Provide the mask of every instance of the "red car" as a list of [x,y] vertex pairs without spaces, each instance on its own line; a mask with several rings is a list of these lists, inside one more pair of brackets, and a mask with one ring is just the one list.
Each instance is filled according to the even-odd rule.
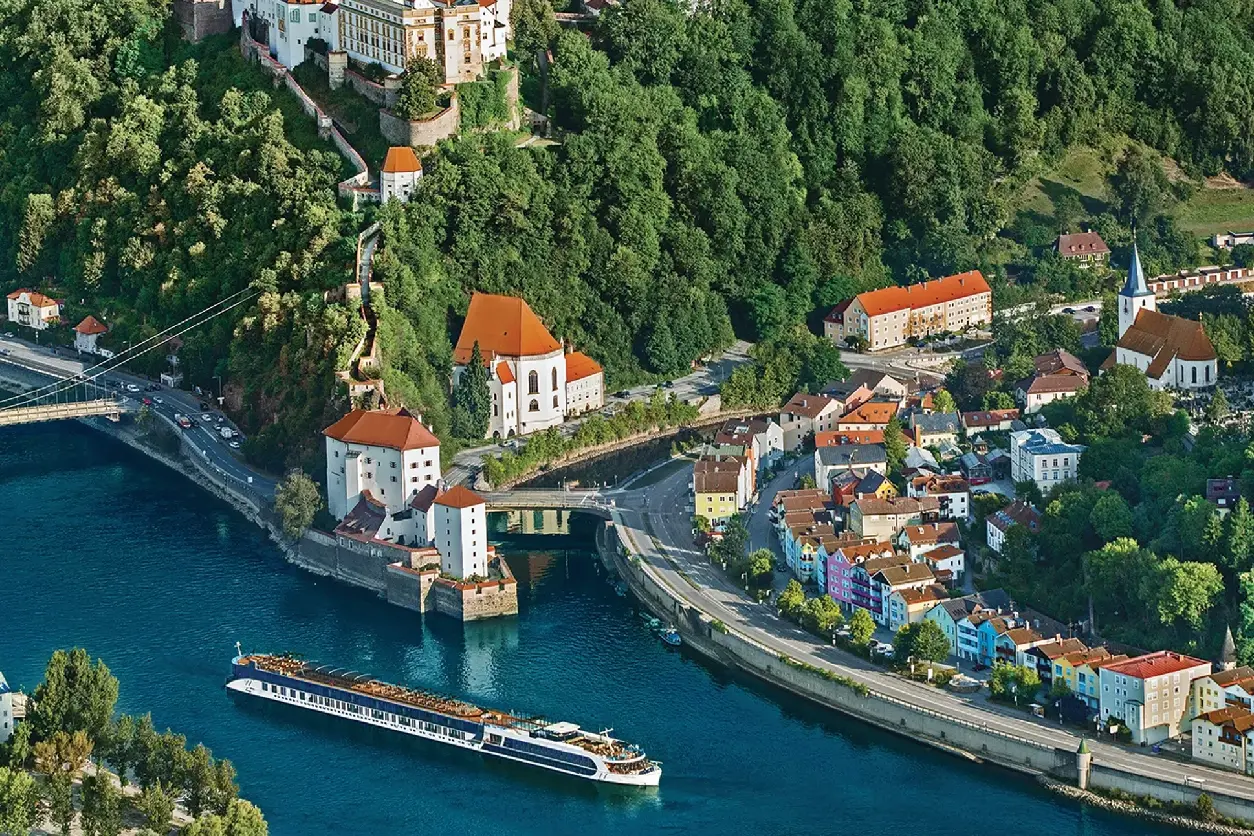
[[142,402],[144,406],[152,406],[153,402],[151,398],[147,397],[142,398]]

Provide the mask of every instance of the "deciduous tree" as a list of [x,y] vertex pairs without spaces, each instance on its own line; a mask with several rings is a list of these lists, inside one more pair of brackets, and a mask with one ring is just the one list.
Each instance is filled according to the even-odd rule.
[[289,538],[298,539],[312,523],[316,515],[323,508],[323,501],[316,483],[301,470],[291,470],[277,488],[275,495],[275,507],[280,516],[284,532]]

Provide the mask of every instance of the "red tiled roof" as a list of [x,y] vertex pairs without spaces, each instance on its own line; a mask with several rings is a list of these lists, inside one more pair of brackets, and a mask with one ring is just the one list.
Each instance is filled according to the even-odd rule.
[[1100,235],[1095,232],[1082,232],[1084,233],[1064,234],[1059,236],[1056,247],[1059,254],[1065,257],[1098,254],[1109,254],[1109,248]]
[[946,542],[953,543],[959,542],[960,537],[957,524],[953,522],[939,522],[905,527],[904,531],[912,545],[917,545]]
[[802,392],[798,392],[781,408],[781,412],[802,415],[811,419],[816,417],[833,402],[832,398],[822,395],[813,395]]
[[93,335],[106,333],[108,329],[92,315],[88,315],[73,329],[77,332],[86,335]]
[[1104,666],[1106,670],[1123,675],[1144,679],[1183,671],[1195,667],[1207,664],[1206,661],[1169,651],[1157,651],[1120,662]]
[[956,546],[951,544],[944,544],[921,555],[919,560],[930,562],[937,562],[964,555],[964,551]]
[[1077,392],[1088,386],[1088,377],[1070,374],[1039,374],[1030,380],[1024,391],[1028,394],[1037,394],[1059,392]]
[[389,148],[381,171],[385,173],[410,173],[422,171],[422,164],[412,148],[408,146],[394,146]]
[[515,382],[515,378],[512,371],[507,363],[503,362],[499,362],[496,368],[496,374],[501,383],[508,384]]
[[815,434],[815,447],[854,445],[879,444],[884,443],[884,430],[846,430],[824,431]]
[[599,363],[584,353],[576,351],[566,355],[566,379],[568,383],[601,373],[603,369]]
[[486,503],[484,499],[469,489],[461,485],[456,485],[440,494],[434,499],[435,504],[453,508],[463,509]]
[[472,296],[466,317],[454,353],[454,362],[460,364],[468,363],[475,342],[479,343],[481,353],[485,356],[495,355],[510,357],[541,355],[560,350],[560,345],[522,298],[480,293],[475,292]]
[[55,300],[39,292],[25,288],[21,288],[9,294],[6,298],[16,300],[23,294],[28,294],[30,304],[40,308],[54,306],[58,304]]
[[968,272],[904,287],[891,287],[859,294],[857,298],[868,315],[872,317],[901,310],[925,307],[945,303],[981,293],[991,293],[990,286],[979,271]]
[[1020,415],[1019,409],[1000,409],[994,410],[967,412],[962,413],[962,422],[965,427],[972,428],[995,426],[1007,421],[1018,419]]
[[1056,350],[1037,356],[1034,360],[1034,364],[1037,374],[1069,373],[1088,377],[1089,373],[1087,368],[1081,360],[1071,353],[1063,349],[1054,349]]
[[865,424],[881,424],[886,426],[890,420],[897,412],[899,405],[895,402],[882,402],[872,401],[863,404],[840,418],[838,424],[850,423]]
[[891,543],[884,542],[847,545],[840,546],[840,551],[847,562],[854,563],[860,558],[865,560],[875,555],[887,553],[891,556],[893,549]]
[[355,409],[323,431],[325,435],[343,442],[405,450],[439,446],[439,440],[405,409],[395,413]]
[[1142,307],[1133,323],[1118,341],[1118,347],[1152,358],[1146,373],[1152,379],[1160,378],[1173,359],[1178,358],[1187,361],[1208,361],[1217,359],[1212,343],[1206,335],[1201,322],[1164,314]]
[[824,317],[825,321],[840,323],[843,322],[843,317],[844,313],[853,300],[850,298],[839,303]]

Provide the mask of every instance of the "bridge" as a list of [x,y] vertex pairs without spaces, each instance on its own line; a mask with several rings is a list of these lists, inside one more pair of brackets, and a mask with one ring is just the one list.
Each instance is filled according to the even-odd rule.
[[85,401],[19,407],[0,410],[0,426],[7,426],[65,419],[88,417],[105,417],[115,421],[119,419],[122,409],[118,400],[111,398],[103,398]]
[[516,489],[508,491],[485,492],[481,494],[485,501],[489,512],[552,510],[578,511],[609,519],[616,501],[595,490],[525,489]]

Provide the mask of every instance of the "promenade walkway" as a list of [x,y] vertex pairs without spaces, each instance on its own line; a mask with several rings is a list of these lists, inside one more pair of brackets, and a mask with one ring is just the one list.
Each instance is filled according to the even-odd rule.
[[[776,615],[774,609],[754,601],[709,562],[691,541],[690,517],[675,497],[687,491],[684,472],[645,491],[624,491],[618,496],[614,517],[621,538],[632,552],[639,554],[672,595],[760,646],[859,682],[881,697],[906,703],[924,712],[934,712],[968,724],[1045,747],[1075,751],[1082,737],[1070,730],[982,701],[978,701],[900,677],[865,660],[819,641]],[[1095,763],[1174,783],[1187,783],[1254,802],[1254,779],[1233,773],[1168,759],[1145,750],[1089,739]]]

